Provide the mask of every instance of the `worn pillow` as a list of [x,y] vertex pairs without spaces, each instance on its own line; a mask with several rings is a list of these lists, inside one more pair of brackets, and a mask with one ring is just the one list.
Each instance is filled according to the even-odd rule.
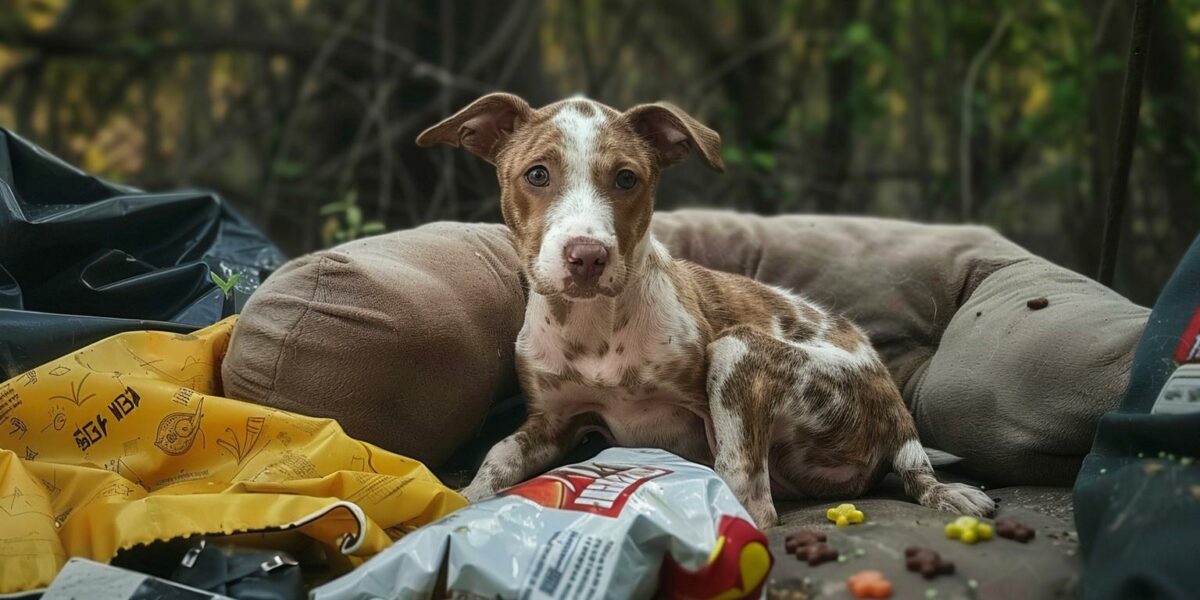
[[939,350],[915,376],[906,394],[924,443],[966,458],[957,468],[995,485],[1071,485],[1092,443],[1099,418],[1117,405],[1128,383],[1132,356],[1150,312],[1089,278],[1033,256],[996,270],[975,289],[944,330]]
[[221,371],[226,394],[310,416],[335,418],[350,435],[432,465],[441,464],[459,446],[476,435],[494,395],[516,393],[513,365],[514,340],[523,320],[524,300],[516,269],[517,259],[505,226],[434,223],[416,229],[359,240],[293,260],[268,279],[249,301],[236,327]]

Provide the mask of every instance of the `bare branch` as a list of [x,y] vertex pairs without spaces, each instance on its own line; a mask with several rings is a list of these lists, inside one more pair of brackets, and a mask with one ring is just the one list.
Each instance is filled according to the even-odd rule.
[[961,125],[959,144],[959,164],[962,199],[961,209],[963,221],[969,220],[973,214],[974,202],[972,187],[972,171],[970,142],[973,125],[973,111],[972,102],[979,73],[983,66],[993,53],[1010,25],[1012,18],[1010,13],[1005,12],[997,23],[988,40],[978,53],[974,56],[969,66],[962,90]]
[[365,0],[355,3],[338,25],[333,35],[326,41],[306,72],[298,87],[299,95],[284,125],[280,143],[275,154],[267,165],[269,175],[264,200],[258,214],[260,221],[267,222],[273,214],[278,200],[278,176],[273,163],[280,157],[285,156],[291,144],[291,139],[303,107],[315,92],[316,87],[315,83],[318,76],[325,67],[346,35],[350,32],[352,22],[362,12],[366,5]]
[[1099,14],[1098,23],[1091,42],[1091,46],[1093,50],[1099,49],[1107,33],[1112,14],[1117,0],[1107,0],[1103,6]]

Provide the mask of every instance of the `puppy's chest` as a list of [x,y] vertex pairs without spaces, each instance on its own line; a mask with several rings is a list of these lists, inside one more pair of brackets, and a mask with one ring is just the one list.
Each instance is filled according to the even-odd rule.
[[602,339],[598,337],[588,343],[567,341],[542,321],[542,327],[530,326],[526,325],[519,338],[517,350],[523,377],[527,394],[538,410],[564,417],[582,413],[592,413],[601,417],[613,442],[625,446],[647,446],[665,448],[695,460],[705,460],[707,451],[703,420],[705,371],[704,354],[696,338],[683,327],[630,327]]
[[568,340],[552,331],[523,332],[516,351],[522,358],[523,368],[532,370],[547,388],[556,383],[574,385],[601,390],[623,390],[625,394],[640,395],[650,393],[656,388],[679,387],[681,376],[691,372],[702,373],[704,366],[693,361],[704,356],[683,331],[640,331],[628,328],[607,337],[584,340]]

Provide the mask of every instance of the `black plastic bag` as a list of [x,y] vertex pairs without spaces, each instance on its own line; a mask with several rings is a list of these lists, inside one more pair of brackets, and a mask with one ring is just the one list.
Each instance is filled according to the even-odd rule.
[[[186,332],[212,323],[239,310],[245,300],[269,274],[285,261],[285,256],[261,232],[214,193],[196,190],[149,193],[87,175],[11,132],[0,127],[0,378],[6,379],[32,367],[119,332],[142,329]],[[229,298],[211,279],[210,271],[227,281],[236,274],[238,278]]]
[[241,600],[302,600],[306,597],[298,563],[285,553],[269,550],[263,550],[211,544],[202,539],[189,550],[171,576],[171,580],[188,586]]

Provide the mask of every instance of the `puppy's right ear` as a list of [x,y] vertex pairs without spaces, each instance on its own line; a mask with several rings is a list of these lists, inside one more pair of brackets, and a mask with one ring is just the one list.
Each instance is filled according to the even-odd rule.
[[452,116],[422,132],[415,141],[419,146],[429,146],[439,143],[465,148],[474,154],[493,164],[504,139],[523,122],[527,122],[534,113],[529,104],[519,97],[508,93],[492,93],[479,98]]

